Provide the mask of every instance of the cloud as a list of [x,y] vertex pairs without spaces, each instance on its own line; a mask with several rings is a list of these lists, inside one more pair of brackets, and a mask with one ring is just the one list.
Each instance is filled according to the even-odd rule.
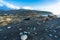
[[28,6],[24,6],[23,9],[32,9],[32,8]]
[[40,7],[39,10],[41,10],[53,12],[53,14],[58,15],[60,15],[60,1],[58,2],[57,2],[53,4],[45,6]]
[[[19,9],[22,7],[18,6],[17,6],[13,4],[11,4],[3,0],[1,0],[0,3],[1,3],[0,6],[6,5],[5,6],[11,9]],[[25,9],[33,9],[31,7],[27,6],[23,6],[22,8]]]
[[2,7],[3,6],[0,2],[0,6]]
[[3,6],[4,5],[9,8],[14,9],[20,9],[20,7],[18,6],[16,6],[7,2],[6,2],[3,0],[0,1],[0,2]]
[[[5,6],[11,9],[21,9],[21,8],[20,6],[17,6],[13,4],[11,4],[3,0],[1,0],[0,3],[1,3],[0,6],[6,5]],[[27,6],[25,6],[21,7],[24,9],[33,9],[31,7]]]

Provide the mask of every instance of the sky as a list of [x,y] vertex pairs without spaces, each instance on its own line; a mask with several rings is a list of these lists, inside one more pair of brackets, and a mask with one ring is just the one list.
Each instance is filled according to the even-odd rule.
[[19,9],[23,8],[26,9],[37,10],[48,11],[52,12],[56,15],[60,15],[60,0],[0,0],[0,6],[3,6],[4,5],[8,7],[8,8],[15,9]]

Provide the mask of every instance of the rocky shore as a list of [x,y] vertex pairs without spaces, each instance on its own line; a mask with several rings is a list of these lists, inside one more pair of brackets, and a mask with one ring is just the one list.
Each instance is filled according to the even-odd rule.
[[51,20],[45,21],[36,20],[35,18],[33,19],[33,18],[28,20],[24,20],[20,22],[13,23],[9,23],[8,25],[1,27],[0,28],[0,40],[21,40],[21,35],[25,35],[24,34],[28,36],[29,37],[25,40],[60,40],[60,18],[56,18]]

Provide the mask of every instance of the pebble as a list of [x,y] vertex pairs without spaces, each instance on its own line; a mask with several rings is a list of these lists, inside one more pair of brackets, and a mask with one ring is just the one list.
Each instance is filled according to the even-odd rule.
[[33,29],[35,32],[36,28],[36,27],[34,27]]
[[53,37],[57,38],[59,37],[55,36]]
[[0,29],[1,32],[3,29]]
[[9,29],[12,27],[9,27],[11,26],[7,27]]
[[24,31],[24,33],[29,33],[25,31]]
[[53,30],[53,32],[56,32],[56,30]]
[[55,27],[58,28],[60,28],[60,26]]
[[35,34],[37,34],[36,31]]
[[22,29],[23,28],[19,28],[20,32]]
[[20,32],[19,35],[23,35],[23,32]]
[[26,35],[22,35],[21,38],[21,40],[25,40],[29,37]]
[[8,36],[4,36],[4,39],[8,38],[6,37]]
[[39,22],[35,22],[39,25],[42,23]]
[[52,37],[54,35],[50,34],[48,35]]

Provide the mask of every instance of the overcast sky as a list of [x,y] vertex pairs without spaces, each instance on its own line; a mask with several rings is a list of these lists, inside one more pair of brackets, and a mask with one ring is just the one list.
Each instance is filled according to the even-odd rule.
[[57,15],[59,15],[60,13],[60,0],[1,0],[0,2],[0,6],[6,5],[8,7],[14,9],[21,9],[19,8],[30,9],[39,10],[50,11]]

